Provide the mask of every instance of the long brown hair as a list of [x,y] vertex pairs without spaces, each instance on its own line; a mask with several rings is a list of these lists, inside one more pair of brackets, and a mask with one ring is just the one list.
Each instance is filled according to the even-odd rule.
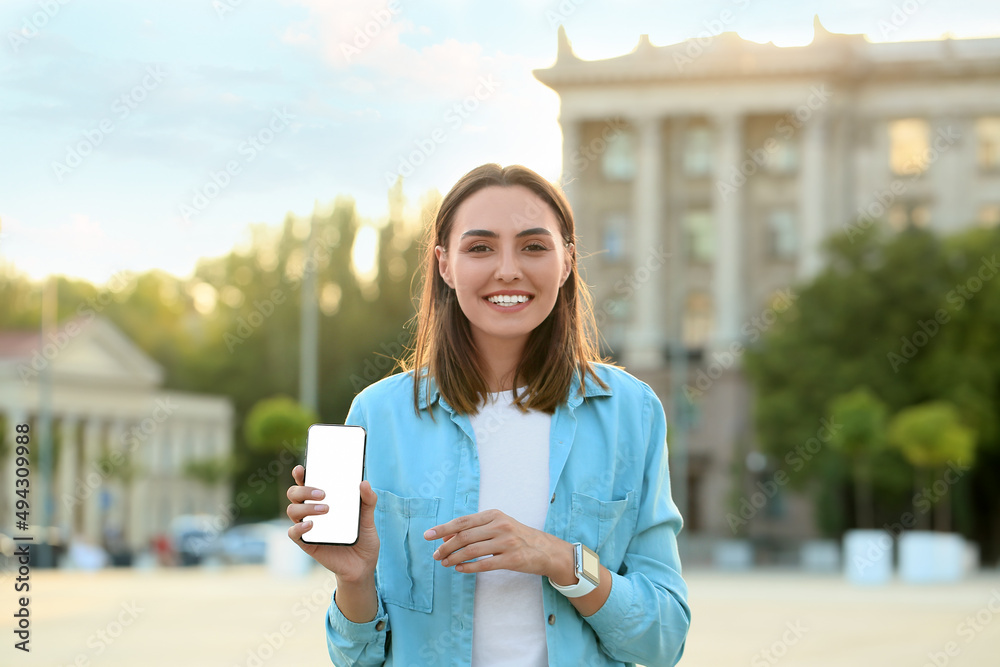
[[[421,377],[433,378],[441,395],[459,413],[474,414],[489,392],[484,366],[476,351],[468,319],[461,309],[455,293],[441,277],[434,249],[437,244],[446,248],[458,206],[475,192],[490,186],[524,186],[542,199],[552,210],[558,220],[564,243],[576,243],[574,219],[569,205],[562,192],[535,172],[521,165],[502,166],[490,163],[477,167],[463,176],[442,200],[433,224],[425,233],[423,255],[423,281],[417,319],[417,331],[414,346],[400,363],[404,371],[414,371],[414,409],[419,415],[419,390]],[[515,404],[523,411],[533,409],[552,414],[558,405],[565,400],[575,372],[579,372],[581,387],[588,372],[602,387],[608,388],[592,368],[592,362],[607,362],[598,354],[597,331],[589,288],[579,277],[576,252],[572,252],[572,271],[560,289],[552,312],[530,333],[523,356],[511,380]],[[528,385],[521,395],[516,394],[519,379]]]

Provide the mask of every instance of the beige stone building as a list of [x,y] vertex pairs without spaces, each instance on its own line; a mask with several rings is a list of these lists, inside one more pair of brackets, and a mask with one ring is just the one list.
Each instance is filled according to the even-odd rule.
[[[232,449],[232,406],[228,398],[162,390],[163,370],[113,325],[92,311],[69,321],[43,340],[37,332],[0,332],[0,414],[5,422],[1,463],[0,535],[27,535],[15,526],[14,490],[18,480],[15,429],[19,423],[30,427],[30,529],[39,541],[46,525],[53,534],[46,537],[64,545],[68,539],[82,538],[94,545],[105,545],[109,536],[133,552],[148,549],[151,537],[166,533],[174,516],[217,512],[230,499],[231,486],[227,481],[203,482],[190,474],[190,463],[228,459]],[[46,489],[41,472],[41,414],[46,401],[52,416],[54,449],[51,459],[51,485]],[[42,525],[42,505],[49,498],[50,520]],[[44,390],[45,372],[51,374],[50,390]]]
[[[681,339],[688,353],[686,382],[698,415],[686,441],[688,454],[674,469],[687,472],[676,483],[691,535],[732,537],[726,514],[754,489],[754,471],[762,480],[780,466],[752,454],[751,395],[732,344],[753,342],[793,299],[795,282],[808,278],[821,266],[820,242],[830,234],[855,234],[878,218],[899,229],[912,224],[943,230],[1000,223],[1000,39],[946,40],[903,43],[870,43],[863,35],[831,34],[816,19],[814,40],[805,47],[785,47],[749,42],[730,32],[657,48],[644,34],[632,53],[596,62],[577,59],[561,27],[555,65],[534,72],[537,79],[560,94],[564,146],[562,183],[575,210],[588,282],[595,286],[596,308],[602,331],[618,359],[657,390],[670,411],[670,344]],[[814,532],[811,507],[799,497],[781,494],[760,510],[752,527],[757,537],[802,538]]]

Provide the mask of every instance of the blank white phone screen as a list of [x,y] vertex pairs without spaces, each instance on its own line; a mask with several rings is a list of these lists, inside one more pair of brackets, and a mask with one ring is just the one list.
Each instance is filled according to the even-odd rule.
[[363,476],[366,431],[361,426],[314,424],[308,429],[305,469],[305,485],[321,489],[326,493],[325,497],[320,501],[306,500],[306,503],[323,503],[329,505],[329,511],[325,514],[310,516],[314,526],[302,536],[304,542],[335,544],[352,544],[357,540],[359,524],[360,502],[359,486]]

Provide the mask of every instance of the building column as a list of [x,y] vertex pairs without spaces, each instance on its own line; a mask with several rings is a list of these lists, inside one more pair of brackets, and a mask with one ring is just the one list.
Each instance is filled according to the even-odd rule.
[[167,485],[172,518],[179,516],[184,513],[183,503],[185,492],[185,478],[183,472],[184,451],[187,445],[187,440],[190,436],[190,425],[186,422],[175,422],[170,429],[171,435],[168,446],[170,458],[170,468],[167,479]]
[[799,227],[797,231],[799,253],[797,271],[797,278],[807,280],[815,275],[821,267],[821,245],[827,228],[824,217],[829,210],[827,203],[828,183],[831,175],[826,167],[828,163],[827,156],[828,116],[820,110],[804,125],[802,136],[802,163],[799,182]]
[[[212,443],[212,456],[217,460],[221,462],[227,461],[231,452],[229,425],[225,422],[219,422],[214,425],[212,431],[213,438]],[[230,500],[231,486],[231,482],[228,478],[224,478],[216,486],[213,491],[214,501],[217,506],[223,506]],[[291,484],[291,479],[289,473],[288,483]]]
[[148,548],[149,544],[148,526],[144,526],[144,513],[151,500],[149,489],[151,482],[148,463],[146,462],[147,446],[150,442],[144,432],[133,427],[132,436],[126,439],[125,453],[130,471],[129,478],[125,484],[125,497],[127,501],[123,509],[122,518],[128,548],[134,553]]
[[[82,530],[84,537],[94,545],[102,545],[103,539],[101,532],[101,512],[100,505],[103,488],[105,481],[99,473],[98,463],[101,456],[101,448],[102,424],[100,420],[91,417],[84,423],[83,450],[83,460],[80,467],[83,471],[88,493],[80,501],[83,506],[83,523]],[[101,478],[95,487],[90,484],[91,472]]]
[[146,469],[145,476],[149,501],[140,511],[141,519],[145,526],[148,535],[152,536],[164,533],[169,529],[169,521],[164,523],[162,509],[166,503],[165,480],[169,475],[166,459],[169,446],[170,426],[167,422],[158,426],[140,446],[140,450],[144,452],[141,459],[145,461]]
[[659,117],[643,117],[635,123],[638,132],[636,174],[633,189],[632,209],[634,214],[635,242],[632,246],[635,310],[633,324],[626,336],[625,365],[637,369],[652,369],[662,366],[662,344],[664,340],[662,325],[663,291],[657,288],[662,284],[662,271],[665,267],[660,259],[662,212],[662,146]]
[[559,118],[563,136],[562,149],[562,162],[560,175],[557,183],[562,189],[572,206],[576,204],[575,193],[576,180],[579,176],[573,163],[573,158],[580,146],[581,126],[580,120]]
[[933,190],[931,226],[938,233],[950,234],[965,228],[978,219],[976,183],[979,176],[978,145],[974,121],[970,118],[961,116],[941,116],[931,119],[929,130],[929,142],[932,159],[927,171]]
[[[741,255],[743,243],[740,217],[742,197],[740,188],[733,192],[723,192],[716,186],[713,195],[713,202],[717,249],[714,268],[713,293],[716,311],[716,328],[713,345],[719,348],[726,347],[738,338],[741,318],[741,282],[742,268]],[[735,114],[717,115],[714,119],[717,130],[717,144],[714,168],[714,182],[719,183],[725,182],[732,168],[739,168],[742,156],[742,116]]]
[[108,431],[108,450],[110,470],[107,476],[106,484],[109,500],[105,521],[105,526],[114,530],[122,540],[121,546],[129,542],[127,515],[132,499],[128,494],[133,483],[131,466],[132,460],[127,446],[129,429],[132,424],[119,416],[111,421]]
[[79,422],[76,416],[64,415],[59,423],[60,445],[54,493],[56,519],[55,523],[66,540],[70,541],[78,528],[75,524],[75,506],[79,502],[78,491],[78,428]]

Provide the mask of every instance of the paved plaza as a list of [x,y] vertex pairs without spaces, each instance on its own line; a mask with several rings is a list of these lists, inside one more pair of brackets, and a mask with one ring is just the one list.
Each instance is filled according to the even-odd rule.
[[[3,636],[0,665],[143,667],[253,667],[330,665],[323,636],[324,615],[334,581],[318,569],[302,579],[275,579],[262,567],[246,566],[217,569],[109,570],[93,573],[35,570],[31,574],[31,654],[13,650],[12,611],[16,607],[10,574],[2,580]],[[1000,666],[1000,574],[982,575],[953,586],[909,586],[897,583],[878,588],[856,588],[836,577],[783,572],[723,573],[691,569],[684,574],[690,585],[693,623],[682,666],[691,667],[768,666],[989,667]]]

